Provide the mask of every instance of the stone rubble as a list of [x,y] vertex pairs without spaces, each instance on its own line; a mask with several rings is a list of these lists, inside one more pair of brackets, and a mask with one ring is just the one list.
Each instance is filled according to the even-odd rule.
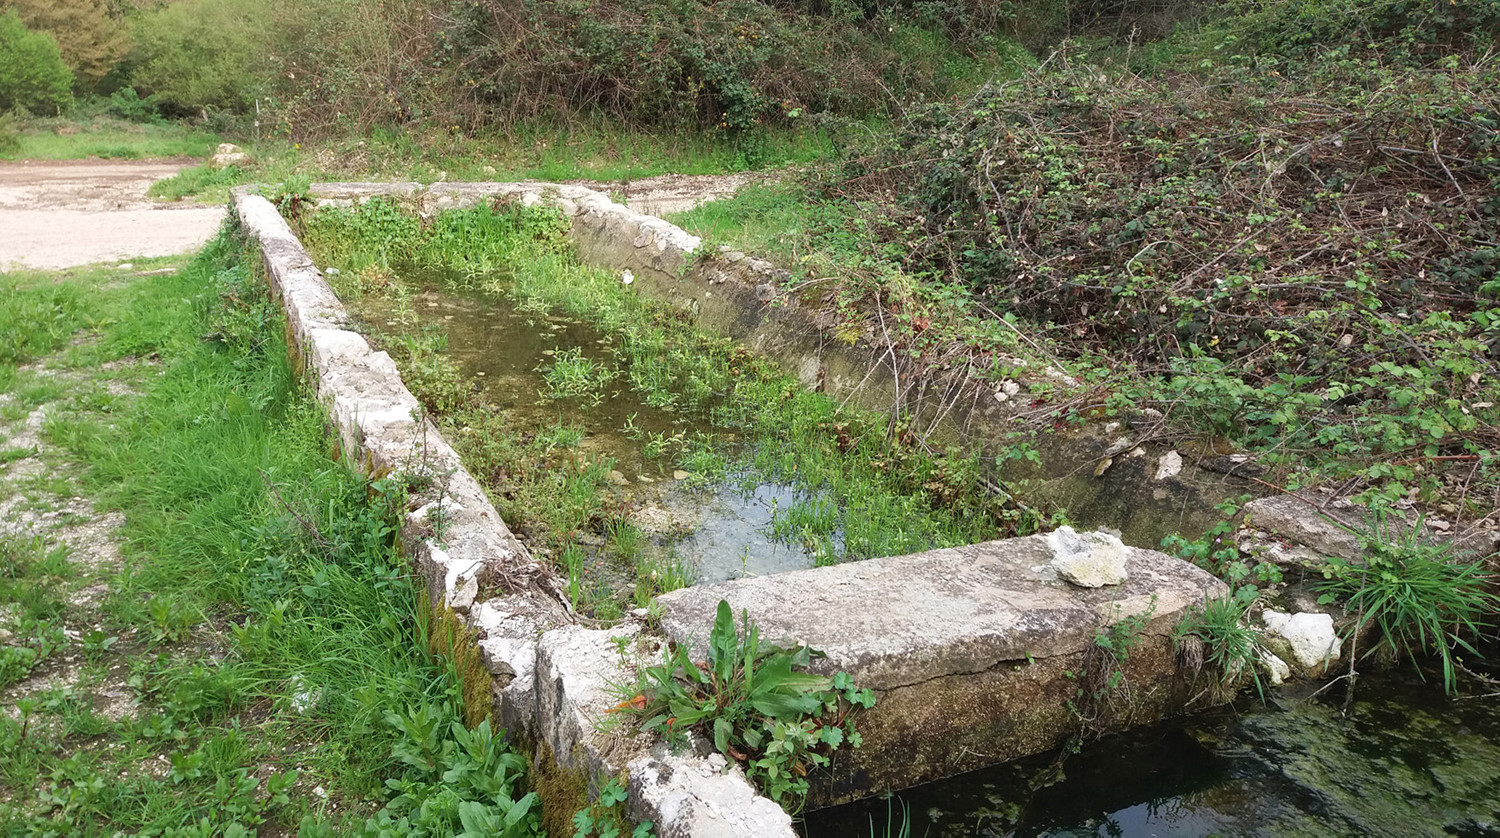
[[1261,641],[1271,653],[1296,669],[1298,674],[1308,677],[1322,677],[1339,660],[1343,646],[1334,628],[1332,615],[1323,613],[1305,613],[1290,614],[1268,609],[1261,616],[1266,628]]

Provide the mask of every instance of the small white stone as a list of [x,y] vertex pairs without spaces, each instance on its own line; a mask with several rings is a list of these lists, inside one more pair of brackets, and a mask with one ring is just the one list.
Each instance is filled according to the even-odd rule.
[[1291,670],[1287,663],[1279,657],[1268,650],[1262,649],[1260,653],[1261,664],[1267,673],[1270,683],[1274,686],[1280,686],[1291,676]]
[[1341,654],[1341,642],[1334,629],[1331,615],[1318,613],[1299,613],[1294,615],[1268,609],[1261,615],[1266,628],[1265,644],[1275,653],[1288,663],[1297,667],[1303,674],[1315,677],[1323,674],[1332,663],[1338,660]]
[[1050,565],[1062,579],[1083,587],[1094,588],[1120,584],[1128,578],[1126,567],[1128,551],[1118,537],[1102,532],[1078,533],[1069,526],[1063,526],[1046,536],[1047,544],[1053,555]]
[[1176,450],[1166,452],[1160,459],[1153,479],[1160,481],[1173,477],[1180,473],[1183,467],[1183,461],[1181,456]]

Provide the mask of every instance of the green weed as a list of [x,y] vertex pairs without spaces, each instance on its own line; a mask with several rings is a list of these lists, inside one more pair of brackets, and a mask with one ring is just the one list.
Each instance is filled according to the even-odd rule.
[[704,666],[693,663],[685,646],[666,649],[661,664],[638,667],[638,682],[625,688],[620,710],[638,717],[644,730],[659,732],[670,743],[683,744],[687,731],[698,727],[720,752],[741,763],[762,791],[791,811],[799,811],[808,789],[807,772],[829,765],[830,755],[844,744],[857,749],[862,741],[851,720],[855,711],[875,705],[875,694],[869,690],[856,688],[845,672],[830,678],[804,672],[814,652],[802,645],[790,649],[761,644],[758,630],[745,614],[738,630],[729,604],[720,600]]
[[1203,662],[1209,666],[1225,688],[1241,683],[1247,674],[1253,679],[1258,693],[1264,695],[1259,675],[1259,671],[1262,649],[1257,632],[1245,623],[1246,605],[1236,598],[1228,597],[1208,600],[1202,608],[1190,611],[1174,630],[1173,643],[1181,651],[1190,637],[1201,645]]
[[584,356],[580,348],[562,350],[554,355],[549,362],[538,368],[548,386],[546,395],[551,398],[590,398],[597,404],[604,396],[603,389],[615,376],[615,372],[600,362]]

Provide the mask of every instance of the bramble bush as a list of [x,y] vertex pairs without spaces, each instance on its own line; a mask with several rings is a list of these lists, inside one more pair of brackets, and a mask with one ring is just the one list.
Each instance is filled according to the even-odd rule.
[[1164,64],[1133,71],[1065,50],[1022,82],[990,85],[967,101],[918,108],[891,142],[849,165],[829,193],[880,207],[863,211],[873,250],[906,274],[965,287],[971,300],[1023,322],[1063,354],[1098,368],[1135,371],[1108,385],[1121,403],[1153,400],[1190,426],[1227,438],[1293,470],[1333,458],[1373,484],[1410,480],[1414,463],[1458,469],[1492,483],[1500,433],[1495,376],[1500,338],[1500,72],[1487,53],[1500,31],[1500,9],[1493,4],[1436,4],[1391,0],[1281,0],[1236,6],[1243,14],[1182,37]]

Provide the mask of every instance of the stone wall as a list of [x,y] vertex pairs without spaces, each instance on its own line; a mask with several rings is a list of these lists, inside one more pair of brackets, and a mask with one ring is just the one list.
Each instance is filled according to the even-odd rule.
[[[608,685],[628,680],[612,636],[633,636],[636,626],[593,632],[574,625],[557,579],[518,542],[440,432],[421,416],[421,407],[402,382],[392,359],[348,328],[348,313],[273,205],[248,189],[238,189],[233,205],[243,229],[260,245],[269,282],[286,313],[293,350],[305,366],[313,390],[326,409],[349,465],[371,476],[410,474],[427,483],[402,528],[402,541],[427,582],[435,615],[457,623],[457,633],[472,641],[493,681],[493,713],[520,747],[551,763],[537,766],[538,775],[562,778],[590,794],[612,776],[629,776],[629,811],[638,820],[651,819],[662,836],[793,836],[790,819],[773,801],[757,796],[740,771],[721,772],[722,765],[694,755],[673,755],[645,738],[600,730],[615,699]],[[549,816],[564,823],[572,812],[549,812]],[[434,533],[433,517],[444,522]],[[444,515],[431,514],[441,504]]]

